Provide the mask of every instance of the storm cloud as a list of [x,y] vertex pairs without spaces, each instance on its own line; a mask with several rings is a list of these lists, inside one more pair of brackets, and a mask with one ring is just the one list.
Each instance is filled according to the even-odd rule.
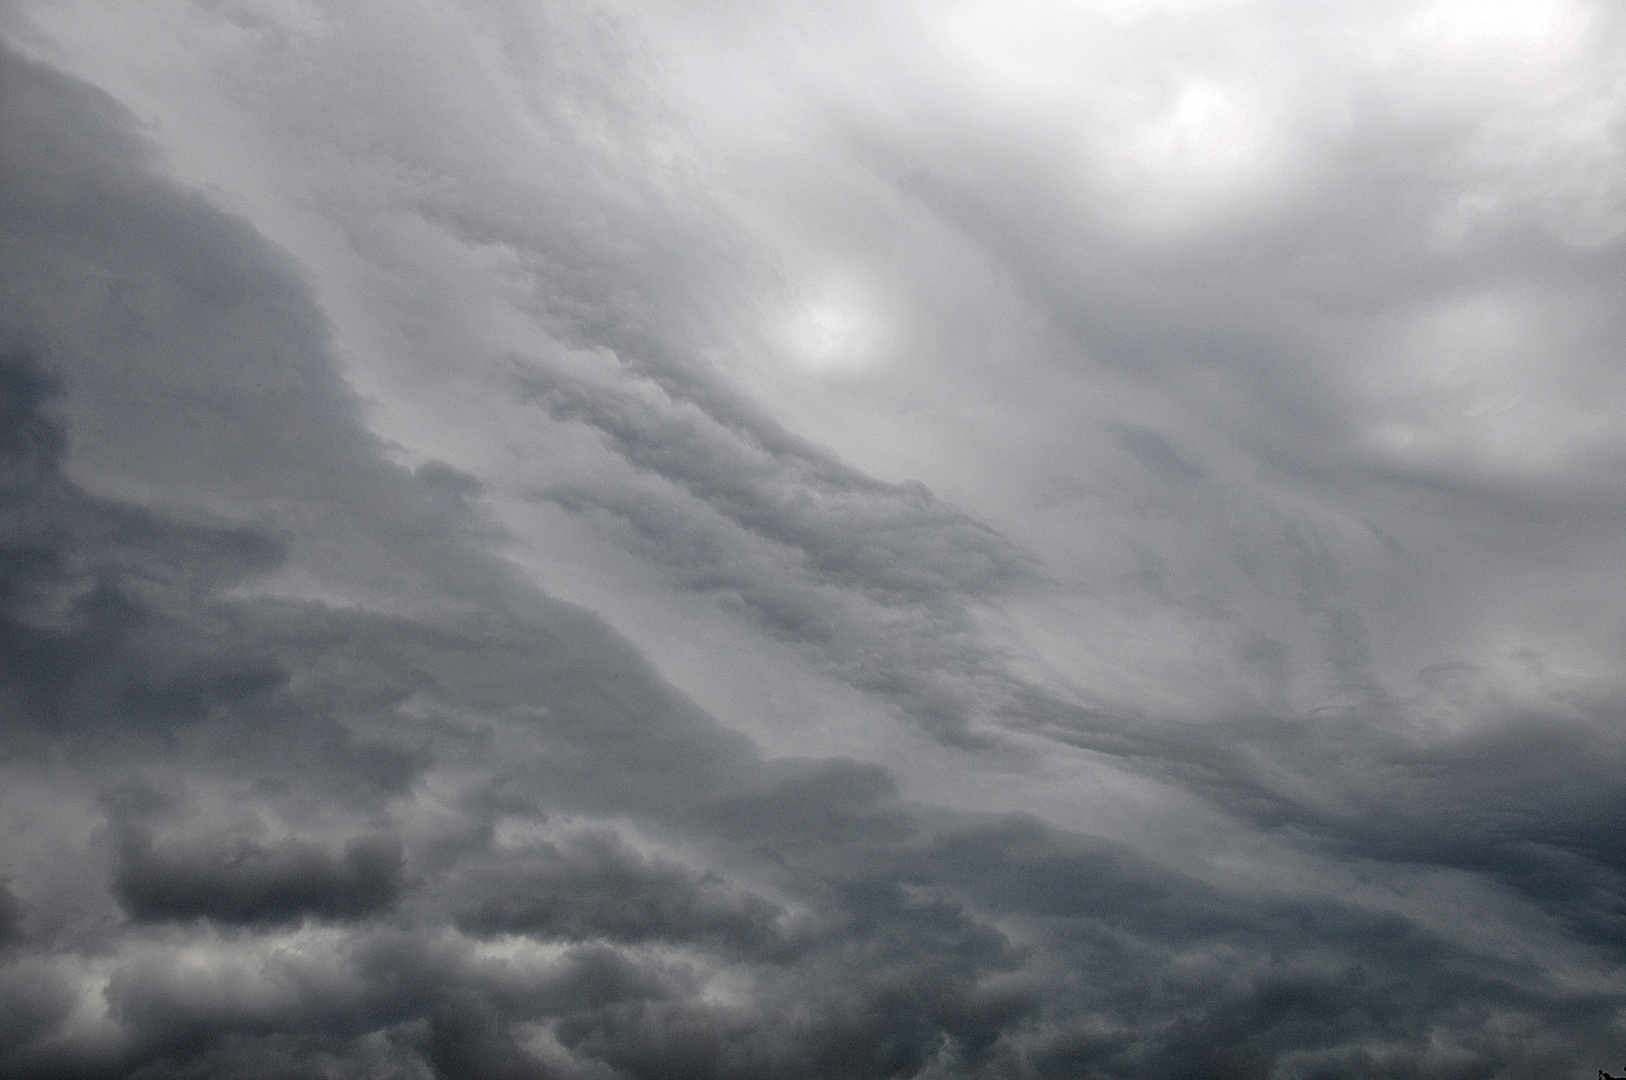
[[246,842],[218,846],[216,850],[188,851],[155,850],[150,837],[135,832],[125,838],[112,890],[128,913],[142,921],[204,917],[230,924],[297,922],[303,916],[338,918],[366,916],[388,908],[400,893],[401,857],[399,846],[374,837],[350,841],[338,859],[316,847],[289,841],[272,847]]
[[0,1076],[21,1078],[370,1077],[788,1080],[1585,1077],[1626,1060],[1626,714],[1621,260],[1626,249],[1626,22],[1607,4],[1153,2],[755,5],[71,1],[10,0],[0,22]]

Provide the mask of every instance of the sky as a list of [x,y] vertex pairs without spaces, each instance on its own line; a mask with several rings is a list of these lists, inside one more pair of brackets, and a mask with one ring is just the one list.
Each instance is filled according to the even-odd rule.
[[0,1076],[10,1080],[1260,1080],[1585,1078],[1626,1058],[1626,8],[1587,0],[0,0]]

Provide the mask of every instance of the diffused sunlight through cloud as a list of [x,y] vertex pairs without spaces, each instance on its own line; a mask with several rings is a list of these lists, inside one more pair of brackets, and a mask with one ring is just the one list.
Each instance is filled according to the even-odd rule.
[[884,360],[884,325],[861,291],[850,284],[840,283],[822,289],[806,300],[787,322],[788,351],[797,365],[816,374],[853,374],[862,372]]

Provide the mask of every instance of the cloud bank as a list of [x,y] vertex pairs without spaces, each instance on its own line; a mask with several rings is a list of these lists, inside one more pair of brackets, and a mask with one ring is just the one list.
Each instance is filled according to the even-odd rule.
[[1605,3],[718,5],[27,2],[0,5],[0,1077],[1024,1078],[1584,1077],[1626,1055],[1626,797],[1620,340],[1626,27]]

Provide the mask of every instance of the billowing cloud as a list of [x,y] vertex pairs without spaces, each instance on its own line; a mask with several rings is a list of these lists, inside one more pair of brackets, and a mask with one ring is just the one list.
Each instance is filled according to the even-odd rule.
[[8,1077],[1111,1078],[1552,1077],[1619,1063],[1626,950],[1619,415],[1622,21],[1606,4],[1135,2],[912,5],[431,4],[16,2],[0,5],[0,939],[0,1074]]
[[296,923],[305,918],[352,918],[374,914],[391,906],[401,891],[402,858],[399,845],[375,836],[349,841],[339,858],[310,845],[289,841],[271,847],[243,841],[202,850],[155,850],[150,836],[135,831],[125,837],[112,890],[130,916],[141,921],[182,920],[202,917],[229,924]]

